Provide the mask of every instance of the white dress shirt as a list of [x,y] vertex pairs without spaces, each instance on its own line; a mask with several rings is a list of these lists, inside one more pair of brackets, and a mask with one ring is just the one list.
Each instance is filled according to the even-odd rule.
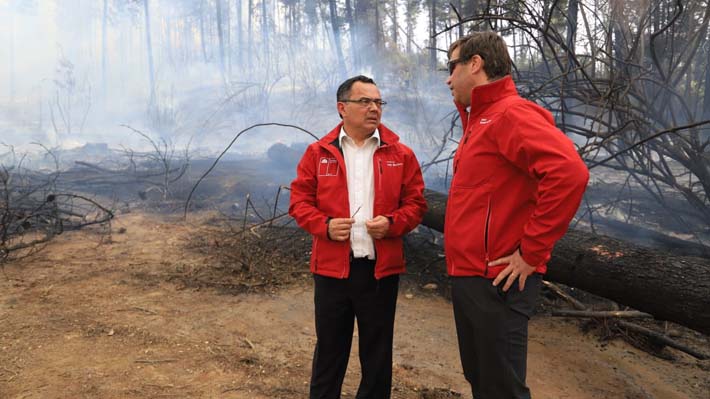
[[373,157],[375,150],[380,146],[380,136],[378,130],[375,130],[373,135],[366,139],[362,146],[358,147],[352,138],[347,135],[342,127],[339,138],[345,161],[350,210],[350,216],[354,215],[355,222],[352,226],[350,237],[352,253],[355,258],[366,257],[371,260],[375,259],[374,241],[367,231],[365,221],[373,219],[374,191],[374,174]]

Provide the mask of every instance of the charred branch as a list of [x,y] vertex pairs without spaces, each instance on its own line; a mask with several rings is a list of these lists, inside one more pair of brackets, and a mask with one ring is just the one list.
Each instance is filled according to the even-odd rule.
[[[587,310],[587,306],[572,297],[555,285],[546,281],[542,282],[555,293],[564,299],[573,304],[576,310],[553,310],[551,315],[561,317],[585,317],[601,319],[617,318],[650,318],[654,316],[646,313],[635,311],[593,311]],[[637,324],[621,320],[617,320],[615,324],[620,328],[640,334],[650,338],[657,345],[664,346],[668,346],[689,354],[701,360],[710,358],[710,355],[680,343],[660,333]]]
[[300,127],[294,125],[278,123],[259,123],[246,128],[237,133],[229,144],[215,160],[208,170],[200,177],[191,190],[185,203],[184,212],[184,216],[186,219],[192,196],[199,185],[204,179],[216,166],[220,160],[229,150],[239,137],[249,131],[256,128],[266,126],[277,126],[295,129],[304,133],[317,140],[319,139],[316,135]]
[[576,310],[552,310],[552,316],[565,317],[594,318],[652,318],[654,317],[650,314],[638,311],[598,311]]
[[[696,212],[696,218],[683,219],[686,225],[697,219],[699,225],[710,225],[710,164],[707,153],[710,140],[707,115],[699,105],[708,94],[699,89],[703,78],[700,68],[708,69],[706,40],[710,18],[710,10],[705,3],[677,0],[665,6],[656,1],[644,3],[643,8],[627,13],[622,10],[623,3],[617,3],[602,12],[596,9],[591,18],[583,3],[578,10],[562,2],[549,2],[543,10],[526,3],[506,3],[463,18],[457,14],[453,23],[436,35],[440,35],[461,26],[474,30],[487,26],[497,26],[496,30],[513,42],[515,80],[522,95],[543,105],[553,112],[561,129],[574,137],[580,147],[579,152],[592,167],[603,165],[634,175],[635,183],[654,194],[670,191],[680,194]],[[576,19],[580,13],[586,30],[577,31],[576,24],[565,23]],[[657,194],[659,203],[663,205],[667,198]],[[585,43],[586,51],[580,51],[579,43]]]
[[18,165],[11,167],[2,166],[0,170],[0,264],[12,259],[22,258],[38,251],[56,236],[67,230],[74,230],[96,224],[107,225],[114,216],[113,211],[87,196],[64,192],[57,192],[56,182],[60,172],[42,173],[35,171],[29,171]]

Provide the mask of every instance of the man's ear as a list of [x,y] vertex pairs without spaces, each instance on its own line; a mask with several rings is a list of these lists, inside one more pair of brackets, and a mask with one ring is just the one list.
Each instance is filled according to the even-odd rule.
[[345,103],[339,102],[337,102],[337,108],[338,112],[342,119],[342,115],[344,114],[345,108]]
[[485,62],[482,57],[476,54],[472,58],[470,63],[471,67],[471,72],[474,74],[478,73],[483,70]]

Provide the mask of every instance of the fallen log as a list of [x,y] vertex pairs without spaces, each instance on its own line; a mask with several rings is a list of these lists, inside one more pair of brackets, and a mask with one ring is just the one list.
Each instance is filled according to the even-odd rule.
[[689,354],[698,359],[704,360],[709,358],[708,354],[682,344],[665,336],[665,335],[636,324],[623,321],[618,321],[619,326],[638,333],[645,335],[658,344],[668,346]]
[[704,257],[710,259],[710,247],[695,242],[684,240],[663,234],[653,230],[631,224],[621,221],[595,216],[593,224],[602,226],[602,233],[616,238],[633,237],[643,237],[643,241],[647,242],[642,245],[652,247],[657,250],[669,251],[674,254],[684,256],[693,256]]
[[[710,334],[710,259],[688,256],[673,256],[666,253],[644,248],[606,237],[571,229],[557,244],[553,252],[545,279],[581,289],[595,295],[610,299],[643,312],[650,313],[657,319],[675,322],[706,334]],[[443,232],[447,195],[435,191],[424,190],[430,210],[425,215],[422,224],[435,230]]]

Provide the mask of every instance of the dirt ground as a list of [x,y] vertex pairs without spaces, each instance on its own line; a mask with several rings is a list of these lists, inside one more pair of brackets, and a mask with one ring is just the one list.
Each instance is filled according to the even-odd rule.
[[[0,398],[307,398],[311,356],[315,340],[312,311],[312,282],[302,253],[292,261],[302,263],[287,271],[271,270],[273,277],[282,273],[285,282],[279,284],[267,279],[241,282],[225,277],[223,284],[201,284],[206,271],[225,266],[216,261],[217,241],[212,241],[203,219],[194,216],[186,223],[175,218],[134,212],[117,216],[110,241],[96,228],[62,234],[37,255],[6,265],[0,277]],[[674,360],[662,360],[619,340],[600,341],[598,336],[581,331],[578,321],[539,315],[531,320],[528,381],[535,398],[710,399],[710,379],[707,364],[673,350]],[[435,292],[423,290],[420,283],[405,276],[400,291],[396,323],[393,398],[471,398],[471,394],[460,370],[451,304]],[[344,388],[344,398],[353,398],[359,379],[356,339]],[[244,264],[240,272],[248,273],[254,265]]]

